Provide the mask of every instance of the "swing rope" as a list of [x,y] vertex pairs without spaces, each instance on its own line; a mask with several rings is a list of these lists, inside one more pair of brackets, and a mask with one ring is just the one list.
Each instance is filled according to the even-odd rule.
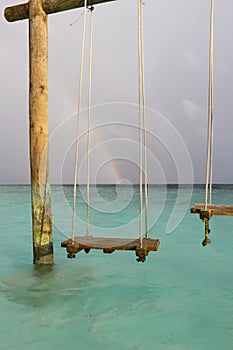
[[205,238],[202,243],[203,247],[211,243],[209,236],[210,231],[209,226],[209,221],[212,215],[211,210],[208,210],[208,204],[212,204],[212,191],[213,169],[213,91],[214,87],[213,72],[213,47],[214,47],[213,43],[214,21],[214,0],[211,0],[210,23],[210,33],[209,56],[209,75],[208,98],[208,121],[207,144],[206,167],[206,176],[205,195],[205,199],[204,212],[200,212],[200,217],[205,225]]
[[144,184],[145,204],[145,236],[147,239],[148,235],[148,189],[147,170],[147,137],[146,133],[147,127],[146,118],[145,97],[145,81],[144,66],[145,68],[144,61],[144,39],[143,26],[143,22],[141,22],[141,46],[142,50],[141,61],[142,84],[142,100],[143,116],[143,120],[144,140]]
[[93,39],[93,12],[94,8],[92,5],[89,9],[90,13],[90,36],[89,57],[89,76],[88,97],[88,127],[87,148],[87,187],[86,192],[87,190],[86,211],[86,234],[88,237],[89,233],[89,217],[90,197],[90,137],[91,117],[91,103],[92,83],[92,69]]
[[141,1],[139,0],[138,3],[138,88],[139,118],[139,168],[140,166],[139,173],[139,182],[140,200],[140,204],[139,208],[140,212],[140,246],[142,249],[143,245],[143,227],[142,206],[142,202],[143,198],[142,189],[142,141],[142,123],[141,102],[141,12],[142,10],[141,5]]
[[[144,158],[144,189],[145,211],[145,235],[147,238],[148,232],[148,191],[147,172],[146,127],[145,93],[144,64],[144,46],[143,35],[142,12],[142,8],[143,2],[140,0],[138,2],[138,89],[139,111],[139,139],[140,187],[140,247],[143,248],[143,156]],[[82,38],[82,43],[80,67],[80,73],[77,112],[77,122],[76,141],[75,158],[74,181],[73,206],[72,215],[72,244],[74,244],[75,222],[75,217],[77,194],[77,178],[79,154],[79,128],[81,104],[82,95],[83,73],[85,42],[85,37],[87,17],[87,0],[85,0],[84,7],[84,14]],[[91,114],[91,102],[92,80],[92,66],[93,32],[93,19],[92,13],[94,8],[92,6],[89,8],[90,12],[90,33],[89,74],[88,97],[88,124],[87,147],[87,182],[86,221],[86,235],[89,235],[89,218],[90,196],[90,136]]]
[[139,171],[140,183],[139,187],[140,189],[140,247],[143,248],[143,192],[142,188],[143,174],[143,155],[144,157],[144,180],[145,218],[145,234],[147,238],[148,232],[148,208],[147,171],[147,166],[146,133],[146,122],[145,99],[145,93],[144,70],[144,47],[143,34],[142,11],[142,0],[139,0],[138,3],[138,93],[139,115],[139,161],[140,173]]
[[77,123],[76,127],[75,156],[74,180],[73,183],[74,183],[73,196],[72,221],[72,244],[74,244],[75,221],[76,202],[77,192],[77,178],[79,154],[79,124],[80,118],[81,102],[82,94],[83,72],[84,54],[85,44],[85,40],[86,22],[87,4],[87,0],[85,0],[84,3],[84,18],[83,23],[82,40],[81,57],[80,64],[80,68],[79,89],[78,93],[77,114]]
[[[157,251],[160,243],[158,239],[148,239],[148,194],[147,171],[146,121],[145,98],[144,65],[144,46],[143,37],[142,14],[142,0],[138,1],[138,89],[139,111],[139,143],[140,173],[140,239],[134,240],[126,238],[112,238],[90,237],[89,234],[90,223],[89,219],[90,201],[90,157],[91,135],[91,106],[92,84],[92,68],[93,34],[93,20],[92,16],[93,6],[87,6],[87,0],[83,3],[85,8],[84,13],[82,40],[82,48],[81,52],[79,85],[77,111],[76,149],[75,158],[74,181],[73,209],[72,214],[72,238],[61,243],[62,247],[66,247],[68,258],[74,258],[76,254],[83,250],[87,253],[92,249],[102,249],[105,254],[110,254],[117,250],[134,250],[136,254],[136,260],[139,262],[144,262],[150,251]],[[77,183],[79,144],[79,129],[81,105],[82,94],[85,39],[87,8],[90,12],[90,41],[89,72],[88,95],[88,119],[87,146],[87,162],[86,211],[86,237],[74,237],[75,225],[75,218],[77,190]],[[145,203],[145,218],[143,218],[143,199]],[[145,239],[143,239],[143,219],[145,227]],[[144,168],[144,199],[143,196],[143,164]]]
[[213,91],[214,87],[213,72],[213,55],[214,47],[213,43],[214,21],[214,0],[211,0],[211,4],[210,25],[210,35],[209,58],[209,80],[208,103],[208,137],[207,146],[206,169],[206,177],[205,200],[205,210],[207,210],[207,205],[212,203],[212,190],[213,168]]

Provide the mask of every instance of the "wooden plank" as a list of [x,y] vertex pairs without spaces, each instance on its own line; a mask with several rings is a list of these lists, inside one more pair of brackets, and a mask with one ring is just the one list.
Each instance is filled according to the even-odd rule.
[[74,242],[70,239],[65,241],[61,243],[61,246],[66,248],[68,254],[67,255],[68,258],[75,258],[76,254],[83,250],[87,253],[92,249],[101,249],[105,253],[112,254],[115,250],[128,251],[135,251],[137,258],[136,260],[139,262],[145,262],[148,255],[150,251],[157,251],[160,243],[161,242],[157,239],[143,238],[143,246],[141,247],[139,239],[125,238],[105,238],[85,236],[75,237]]
[[[222,205],[211,204],[207,205],[207,210],[210,210],[212,215],[220,215],[233,216],[233,206],[229,205]],[[190,209],[191,213],[195,214],[199,214],[206,209],[204,204],[196,204]]]
[[[75,237],[73,246],[78,249],[100,249],[104,250],[105,249],[114,251],[115,250],[135,250],[140,247],[140,239],[124,238],[105,238],[85,236]],[[143,238],[143,247],[150,251],[157,251],[160,243],[161,242],[157,239]],[[70,239],[61,243],[61,247],[66,247],[72,244],[72,240]]]
[[[46,14],[50,14],[69,10],[82,7],[84,6],[84,0],[42,0],[42,7]],[[12,6],[6,8],[4,14],[7,21],[12,22],[20,20],[28,19],[29,17],[29,3],[26,3],[18,5]],[[88,6],[113,1],[117,1],[115,0],[88,0]]]

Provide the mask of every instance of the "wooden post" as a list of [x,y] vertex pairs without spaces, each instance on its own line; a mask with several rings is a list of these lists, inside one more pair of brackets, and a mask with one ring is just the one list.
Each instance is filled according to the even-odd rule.
[[30,149],[31,171],[32,216],[33,238],[33,253],[34,257],[33,262],[36,264],[53,264],[53,246],[52,233],[51,204],[49,178],[48,153],[48,32],[47,15],[43,10],[41,0],[30,0],[29,5],[29,30],[30,76],[29,99],[30,129]]
[[[30,0],[29,3],[9,7],[5,9],[5,18],[11,22],[29,18],[29,34],[30,76],[29,99],[30,137],[30,148],[31,182],[32,214],[33,246],[33,262],[36,264],[54,264],[53,251],[52,224],[51,211],[51,202],[49,176],[48,143],[48,31],[47,14],[68,10],[84,6],[84,0]],[[114,0],[88,0],[88,5],[97,4]]]

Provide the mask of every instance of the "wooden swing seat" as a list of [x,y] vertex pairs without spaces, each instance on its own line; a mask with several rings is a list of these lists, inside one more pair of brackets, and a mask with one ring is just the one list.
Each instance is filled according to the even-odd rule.
[[127,251],[125,250],[135,251],[138,258],[137,260],[144,262],[146,259],[146,257],[150,251],[157,251],[160,243],[159,239],[143,238],[143,248],[141,248],[140,243],[140,239],[124,238],[104,238],[88,236],[83,236],[79,237],[75,237],[73,243],[71,238],[61,243],[61,247],[65,247],[67,251],[69,258],[74,258],[75,254],[83,250],[87,253],[92,249],[96,249],[103,250],[104,253],[111,254],[116,250]]
[[[211,215],[220,215],[233,216],[233,206],[229,205],[224,205],[208,204],[207,207],[207,211],[211,211]],[[205,211],[205,205],[203,204],[196,204],[190,209],[191,213],[196,214],[200,214]]]

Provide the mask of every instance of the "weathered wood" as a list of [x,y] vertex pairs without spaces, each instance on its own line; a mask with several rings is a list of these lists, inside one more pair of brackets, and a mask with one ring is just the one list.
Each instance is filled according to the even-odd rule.
[[[233,206],[227,205],[222,205],[210,204],[208,205],[207,206],[207,210],[210,210],[211,214],[214,215],[220,215],[233,216]],[[203,204],[196,204],[190,209],[191,213],[195,214],[199,214],[205,210],[205,205]]]
[[[82,249],[88,249],[86,248],[95,249],[102,249],[123,250],[134,250],[140,246],[140,239],[124,238],[105,238],[101,237],[83,236],[75,237],[74,244],[77,248]],[[152,251],[157,251],[159,244],[159,240],[157,239],[143,238],[143,246]],[[60,246],[65,247],[72,242],[71,238],[67,240],[62,242]]]
[[[64,11],[82,7],[84,6],[84,0],[42,0],[42,4],[43,10],[47,13],[45,14],[50,14]],[[7,21],[12,22],[29,18],[29,8],[30,2],[26,3],[9,7],[6,8],[4,14]],[[112,1],[117,1],[115,0],[89,0],[88,2],[88,6]]]
[[30,137],[31,184],[32,208],[33,244],[34,264],[53,264],[53,248],[52,233],[51,204],[49,178],[48,153],[48,33],[47,16],[42,7],[41,0],[31,0],[29,8],[29,27],[30,77],[29,100]]
[[143,247],[141,248],[139,239],[125,238],[105,238],[85,236],[75,237],[73,243],[71,239],[62,242],[60,246],[66,248],[68,253],[68,257],[74,258],[76,254],[83,250],[87,253],[92,249],[97,249],[101,250],[105,253],[111,254],[116,250],[126,251],[127,250],[131,251],[135,251],[138,258],[137,261],[142,261],[143,263],[146,259],[146,257],[150,251],[157,251],[160,243],[161,242],[157,239],[143,238]]

